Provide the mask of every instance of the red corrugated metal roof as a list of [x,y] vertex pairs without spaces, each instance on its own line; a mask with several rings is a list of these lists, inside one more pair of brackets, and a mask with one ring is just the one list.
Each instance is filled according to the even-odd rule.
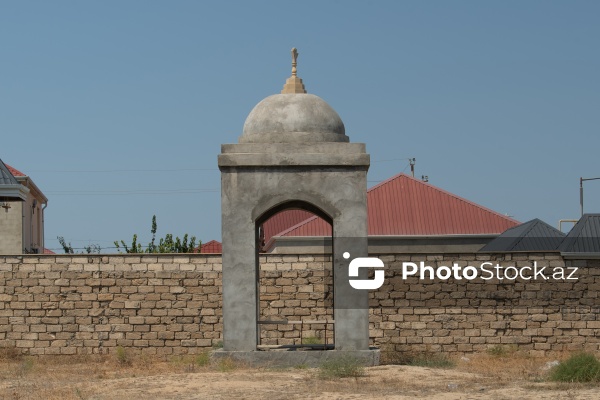
[[45,248],[44,247],[43,254],[48,254],[53,255],[51,254],[56,254],[56,253],[49,249]]
[[314,215],[310,212],[298,209],[291,209],[278,213],[273,216],[263,224],[264,240],[266,244],[275,234],[281,236],[280,232],[284,231],[297,224],[308,219]]
[[222,252],[222,244],[219,242],[215,240],[211,240],[210,242],[204,243],[200,246],[200,253],[216,253],[221,254]]
[[[422,181],[404,174],[399,174],[367,190],[368,210],[368,235],[453,235],[476,234],[499,234],[512,227],[519,225],[518,221],[467,200]],[[331,228],[329,224],[315,215],[279,233],[277,236],[331,236]]]
[[7,164],[5,164],[6,166],[13,176],[17,177],[20,176],[26,176],[25,174],[18,170],[14,168]]
[[315,215],[313,215],[304,221],[285,230],[275,236],[332,236],[332,226],[327,222],[321,218]]

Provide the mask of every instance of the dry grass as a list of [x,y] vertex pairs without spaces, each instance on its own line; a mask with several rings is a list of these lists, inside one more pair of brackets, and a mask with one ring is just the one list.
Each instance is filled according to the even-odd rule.
[[107,355],[65,356],[30,358],[11,351],[0,353],[0,399],[67,399],[176,398],[217,398],[280,399],[284,394],[286,398],[332,399],[337,398],[391,399],[420,398],[436,399],[483,398],[495,399],[512,398],[534,399],[538,398],[595,399],[597,388],[589,385],[572,385],[547,382],[548,371],[541,369],[547,361],[563,358],[567,356],[538,359],[513,350],[502,354],[490,353],[469,356],[469,360],[455,360],[455,367],[451,369],[390,365],[365,368],[365,375],[327,380],[319,379],[319,369],[295,369],[281,370],[251,369],[227,359],[210,362],[206,354],[172,357],[167,360],[141,355],[117,353]]
[[98,392],[98,386],[102,386],[102,382],[122,379],[171,374],[210,371],[215,370],[214,366],[209,365],[205,354],[191,356],[174,356],[166,360],[144,355],[132,355],[122,350],[110,355],[58,356],[32,357],[24,356],[16,352],[4,352],[0,354],[0,399],[81,399],[88,398]]
[[542,369],[545,364],[549,359],[545,358],[534,358],[524,353],[516,351],[511,351],[499,355],[494,353],[485,353],[469,356],[469,361],[459,361],[457,365],[457,370],[480,374],[497,382],[502,383],[520,381],[539,381],[544,379],[548,372]]

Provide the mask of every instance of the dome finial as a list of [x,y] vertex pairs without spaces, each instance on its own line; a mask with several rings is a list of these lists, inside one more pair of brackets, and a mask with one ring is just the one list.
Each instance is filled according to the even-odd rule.
[[292,76],[297,76],[297,63],[298,53],[296,48],[292,48],[291,52],[292,54]]
[[298,52],[296,48],[292,48],[291,52],[292,56],[292,77],[288,78],[281,92],[282,94],[297,93],[307,93],[301,78],[297,77],[297,64]]

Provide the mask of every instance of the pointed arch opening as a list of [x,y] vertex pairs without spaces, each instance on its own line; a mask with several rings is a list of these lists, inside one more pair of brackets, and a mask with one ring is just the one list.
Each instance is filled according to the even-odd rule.
[[290,201],[276,205],[265,212],[256,220],[255,229],[257,244],[256,249],[257,281],[257,349],[264,350],[286,348],[319,349],[333,349],[335,345],[334,328],[334,290],[332,238],[333,232],[333,218],[320,208],[306,201]]

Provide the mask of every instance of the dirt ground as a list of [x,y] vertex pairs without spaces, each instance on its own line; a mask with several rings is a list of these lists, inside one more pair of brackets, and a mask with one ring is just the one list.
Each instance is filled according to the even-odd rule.
[[321,379],[318,369],[252,369],[230,362],[215,364],[202,357],[175,357],[165,362],[141,357],[92,356],[86,357],[50,358],[6,357],[0,360],[0,399],[246,399],[414,399],[600,399],[600,387],[592,385],[548,383],[545,365],[551,359],[533,359],[516,354],[504,355],[500,357],[483,354],[457,360],[448,369],[402,365],[387,365],[365,368],[363,377]]

